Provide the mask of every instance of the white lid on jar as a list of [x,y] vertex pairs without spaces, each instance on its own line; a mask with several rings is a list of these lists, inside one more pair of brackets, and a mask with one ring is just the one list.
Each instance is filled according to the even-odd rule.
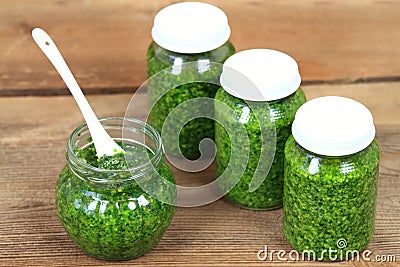
[[258,101],[271,101],[284,98],[292,94],[299,88],[301,81],[297,63],[293,58],[286,54],[275,50],[265,49],[251,49],[236,53],[230,57],[225,61],[220,79],[220,83],[226,92],[234,96],[245,100]]
[[184,2],[171,5],[164,8],[155,15],[152,31],[152,39],[160,46],[171,51],[181,53],[200,53],[213,50],[221,46],[228,41],[231,32],[226,14],[220,9],[210,4],[198,2]]
[[375,137],[375,129],[371,112],[362,104],[352,99],[338,96],[328,96],[314,99],[302,105],[298,110],[295,116],[295,119],[292,125],[292,133],[294,138],[299,145],[308,150],[317,154],[329,156],[341,156],[353,154],[362,150],[371,144]]

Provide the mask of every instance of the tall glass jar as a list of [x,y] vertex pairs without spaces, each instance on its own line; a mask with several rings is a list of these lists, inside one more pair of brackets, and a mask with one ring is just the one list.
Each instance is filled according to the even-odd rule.
[[365,106],[351,99],[340,97],[321,97],[308,102],[299,109],[296,115],[292,130],[293,134],[286,143],[285,152],[284,205],[283,232],[289,243],[299,252],[310,251],[314,252],[312,260],[325,260],[329,261],[352,260],[373,238],[378,177],[379,169],[379,147],[374,138],[375,130],[371,113]]
[[[180,155],[179,149],[186,158],[194,160],[200,157],[199,145],[200,141],[205,138],[214,139],[214,121],[207,118],[197,118],[183,125],[179,118],[172,123],[182,126],[179,136],[179,146],[173,146],[167,139],[174,133],[163,127],[165,120],[174,108],[188,100],[201,97],[213,98],[218,88],[217,84],[222,69],[211,62],[222,63],[236,51],[229,40],[230,34],[230,29],[227,18],[224,12],[218,8],[209,4],[197,2],[187,2],[171,5],[161,10],[155,17],[152,32],[153,41],[150,45],[147,52],[148,76],[150,77],[169,67],[169,72],[161,82],[149,84],[150,103],[154,105],[149,116],[149,122],[158,132],[164,131],[162,136],[165,145],[166,153],[175,156]],[[206,77],[211,83],[201,82],[191,82],[174,88],[173,84],[181,80],[197,80],[196,77]],[[197,70],[185,70],[182,65],[189,62],[196,62]],[[162,95],[159,94],[168,87],[168,92]],[[214,107],[210,105],[210,113]]]
[[[230,109],[221,109],[215,108],[217,122],[215,130],[215,138],[217,149],[216,160],[217,176],[221,175],[227,168],[229,164],[233,165],[230,177],[219,183],[221,189],[226,192],[239,172],[238,169],[244,165],[246,168],[237,184],[224,196],[228,201],[243,208],[264,210],[282,207],[283,183],[283,151],[285,143],[291,132],[291,127],[296,111],[306,100],[304,93],[299,87],[301,81],[297,64],[290,56],[274,50],[264,49],[253,49],[240,52],[232,56],[225,62],[221,78],[221,87],[217,93],[215,99],[227,105]],[[250,145],[248,162],[230,162],[231,145],[246,146],[245,141],[247,137]],[[261,164],[269,160],[260,156],[264,143],[270,142],[272,146],[276,139],[275,155],[270,155],[273,159],[269,169]],[[251,192],[250,185],[257,168],[262,168],[263,181],[257,189]],[[241,126],[245,127],[248,136],[241,136],[237,134],[229,136],[226,127],[233,131]],[[273,131],[267,127],[274,127]],[[266,131],[261,130],[266,127]]]
[[138,120],[113,117],[101,119],[102,124],[113,139],[121,143],[126,153],[113,156],[104,156],[98,159],[86,124],[79,126],[71,135],[68,141],[66,157],[67,163],[62,171],[56,184],[56,201],[59,220],[72,240],[86,253],[96,258],[110,260],[124,260],[138,257],[146,253],[154,247],[162,237],[170,223],[175,212],[175,206],[163,203],[147,193],[137,183],[138,179],[147,184],[147,188],[153,187],[158,192],[169,197],[172,204],[176,197],[176,191],[168,189],[165,184],[156,182],[157,173],[167,181],[174,183],[174,178],[170,169],[163,161],[163,153],[161,140],[159,134],[150,126]]

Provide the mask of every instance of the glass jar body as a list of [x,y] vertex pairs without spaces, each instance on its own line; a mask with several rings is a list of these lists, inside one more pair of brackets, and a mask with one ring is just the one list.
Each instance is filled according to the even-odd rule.
[[[167,117],[178,105],[183,103],[188,100],[202,97],[207,98],[214,98],[215,94],[219,87],[219,79],[221,72],[221,67],[210,64],[215,62],[221,64],[230,56],[234,54],[235,50],[232,44],[228,41],[223,45],[211,51],[193,54],[185,54],[173,52],[165,49],[161,47],[154,42],[150,45],[147,52],[148,76],[150,77],[168,68],[172,67],[171,71],[167,74],[159,73],[164,76],[161,83],[149,83],[150,104],[154,105],[149,115],[149,122],[155,129],[161,133],[163,125]],[[178,120],[172,124],[182,126],[179,136],[179,147],[174,146],[166,138],[174,133],[165,128],[163,134],[163,141],[165,145],[166,153],[175,156],[179,155],[178,149],[180,149],[183,155],[189,159],[195,159],[199,158],[200,154],[198,146],[202,139],[207,138],[214,140],[214,124],[213,120],[206,118],[197,118],[187,123]],[[189,62],[196,62],[198,68],[195,70],[182,70],[179,66]],[[211,82],[192,82],[180,85],[176,87],[173,85],[183,80],[194,81],[199,79],[206,80]],[[168,87],[168,91],[160,97],[160,92],[164,90]],[[214,106],[210,105],[209,109],[211,115]]]
[[[240,140],[231,140],[227,132],[223,127],[229,127],[233,130],[243,124],[246,129],[248,136],[242,137],[233,136],[234,139],[241,138],[248,138],[250,145],[250,150],[248,162],[245,170],[238,183],[225,195],[225,199],[234,204],[243,208],[264,210],[277,208],[282,206],[283,184],[283,169],[284,165],[283,156],[284,145],[291,132],[291,126],[297,110],[306,100],[303,90],[299,89],[294,93],[285,98],[273,101],[269,101],[267,106],[264,102],[251,102],[251,108],[244,100],[234,97],[221,88],[217,93],[215,99],[227,104],[231,110],[229,113],[221,112],[217,109],[215,110],[217,120],[222,122],[226,125],[216,123],[215,130],[215,140],[217,148],[216,161],[217,177],[221,175],[230,163],[231,146],[231,142],[244,143]],[[275,155],[270,169],[261,185],[253,192],[249,192],[249,186],[259,162],[262,147],[261,130],[255,114],[265,115],[272,122],[271,126],[275,127],[276,139]],[[223,191],[230,183],[229,179],[225,182],[221,182],[219,185]]]
[[[56,200],[58,217],[71,239],[86,253],[96,258],[108,260],[124,260],[138,257],[145,254],[155,246],[162,237],[170,223],[175,212],[175,206],[163,203],[147,193],[139,185],[136,179],[142,179],[148,184],[152,183],[159,188],[161,183],[157,183],[156,172],[167,181],[174,183],[174,177],[168,166],[161,160],[152,170],[141,168],[136,174],[132,169],[123,171],[119,170],[108,170],[93,168],[81,162],[74,156],[79,148],[84,148],[83,151],[87,150],[92,142],[87,140],[88,134],[87,128],[83,128],[72,135],[70,139],[72,145],[67,148],[67,162],[56,183]],[[107,132],[121,132],[121,126],[110,123],[112,130]],[[176,192],[163,192],[172,198],[176,198]],[[116,140],[121,140],[125,143],[133,141],[119,138]],[[107,127],[108,120],[101,123]],[[115,139],[115,134],[109,134]]]
[[[346,260],[347,253],[355,250],[359,251],[365,248],[372,238],[374,230],[378,174],[379,170],[379,147],[375,140],[365,149],[357,153],[345,156],[322,156],[303,149],[291,136],[286,143],[285,154],[284,198],[283,205],[284,214],[283,223],[283,232],[289,243],[298,251],[312,250],[316,254],[316,259],[329,261]],[[330,257],[328,253],[331,249],[336,251]]]

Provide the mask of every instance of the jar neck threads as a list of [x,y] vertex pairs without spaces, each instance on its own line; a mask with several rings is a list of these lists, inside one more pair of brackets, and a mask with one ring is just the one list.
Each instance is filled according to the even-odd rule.
[[120,117],[107,117],[100,119],[100,122],[112,138],[117,142],[121,142],[125,145],[137,146],[141,148],[140,153],[144,153],[140,156],[145,160],[137,161],[131,161],[125,153],[125,158],[127,165],[126,169],[111,170],[105,169],[90,165],[77,156],[78,149],[86,150],[91,144],[90,133],[86,123],[81,125],[75,129],[69,138],[67,148],[66,157],[70,171],[76,176],[82,180],[99,184],[112,184],[130,181],[150,173],[154,173],[161,165],[163,161],[164,155],[161,138],[157,131],[148,124],[139,120]]

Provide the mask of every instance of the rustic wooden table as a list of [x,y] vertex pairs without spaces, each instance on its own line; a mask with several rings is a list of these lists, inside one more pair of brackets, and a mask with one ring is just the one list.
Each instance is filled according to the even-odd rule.
[[[262,212],[239,209],[222,200],[199,208],[178,208],[172,224],[159,244],[148,254],[135,260],[120,262],[108,262],[96,260],[86,255],[73,244],[58,221],[55,210],[55,181],[65,162],[64,156],[67,138],[73,129],[83,121],[81,114],[61,80],[31,39],[30,30],[39,25],[51,34],[69,63],[95,111],[99,116],[122,115],[134,91],[146,78],[145,52],[150,41],[150,31],[154,14],[162,7],[174,2],[157,0],[150,1],[64,0],[21,1],[0,0],[0,242],[0,266],[107,266],[111,265],[172,266],[283,266],[279,260],[260,262],[256,253],[267,245],[269,249],[290,251],[290,247],[284,238],[281,229],[282,209]],[[373,112],[377,129],[377,139],[381,147],[381,158],[375,235],[367,249],[373,251],[372,259],[377,255],[385,256],[394,255],[400,263],[400,26],[400,1],[357,0],[337,1],[322,0],[280,1],[241,0],[237,1],[207,1],[224,9],[229,16],[232,29],[232,41],[239,50],[255,47],[273,48],[286,52],[298,60],[303,80],[303,87],[309,99],[324,95],[339,95],[351,97],[365,104]],[[193,179],[203,181],[213,179],[214,173],[212,167],[205,172],[190,175],[175,170],[178,184],[192,184]],[[350,261],[329,264],[333,266],[398,266],[397,262]],[[316,262],[294,262],[296,266],[324,266],[328,264]],[[138,107],[138,118],[143,117],[146,111],[143,106]],[[147,95],[142,93],[143,104]]]

